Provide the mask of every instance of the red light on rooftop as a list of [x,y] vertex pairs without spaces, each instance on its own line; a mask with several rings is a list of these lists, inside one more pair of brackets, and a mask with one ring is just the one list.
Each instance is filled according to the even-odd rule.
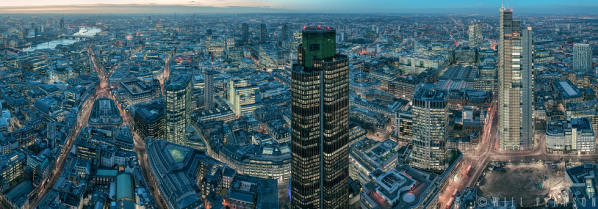
[[317,29],[321,29],[321,25],[317,25]]
[[330,26],[327,26],[327,30],[330,30]]
[[308,27],[304,25],[303,27],[303,31],[304,30]]

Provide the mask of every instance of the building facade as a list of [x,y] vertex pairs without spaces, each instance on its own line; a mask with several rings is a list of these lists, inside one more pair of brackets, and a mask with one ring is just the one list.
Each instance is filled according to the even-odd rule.
[[240,116],[252,112],[260,106],[256,102],[256,94],[259,90],[259,87],[252,82],[248,80],[244,79],[231,79],[227,85],[228,93],[227,91],[228,101],[230,104],[232,109],[236,116]]
[[584,44],[578,43],[573,45],[573,69],[578,72],[587,73],[592,73],[593,69],[592,62],[592,49],[590,45],[588,44]]
[[336,33],[333,28],[319,26],[305,27],[302,33],[302,43],[299,48],[298,55],[298,64],[294,65],[292,71],[291,95],[292,129],[291,137],[292,147],[291,184],[291,208],[347,208],[349,191],[348,184],[348,154],[349,126],[348,122],[349,114],[349,92],[348,57],[336,53]]
[[182,145],[185,140],[185,132],[190,120],[191,87],[190,77],[183,75],[177,75],[170,78],[165,88],[166,96],[166,107],[165,111],[166,115],[166,140],[170,142]]
[[215,71],[211,70],[205,70],[204,73],[204,106],[206,110],[210,110],[215,107],[214,106],[214,87],[213,78],[215,74],[217,74]]
[[550,121],[547,126],[546,133],[546,146],[548,151],[553,152],[559,152],[563,153],[568,152],[574,152],[587,154],[588,153],[594,153],[596,147],[595,142],[596,138],[589,119],[587,118],[574,118],[570,120],[560,120]]
[[425,170],[435,170],[440,171],[446,169],[448,165],[447,160],[447,150],[446,146],[448,135],[448,108],[445,92],[435,90],[430,87],[424,85],[419,87],[414,97],[412,111],[413,116],[412,137],[413,149],[410,155],[410,160],[409,164],[414,167]]
[[481,43],[483,39],[481,27],[478,23],[473,23],[469,25],[468,32],[468,38],[471,45],[475,47],[476,46],[477,46]]
[[528,148],[532,145],[533,137],[533,124],[532,115],[533,111],[532,98],[533,93],[531,88],[533,83],[532,68],[532,35],[531,26],[522,30],[520,26],[520,21],[512,19],[512,10],[500,8],[500,31],[499,54],[499,88],[498,92],[499,96],[499,124],[500,150],[519,150]]

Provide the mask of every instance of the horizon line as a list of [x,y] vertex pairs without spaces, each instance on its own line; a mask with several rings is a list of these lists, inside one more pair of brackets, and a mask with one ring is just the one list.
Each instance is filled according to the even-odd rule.
[[[124,4],[89,3],[91,4],[49,5],[25,6],[10,6],[0,7],[0,15],[13,14],[144,14],[165,14],[169,13],[190,14],[199,13],[222,14],[253,14],[268,13],[291,14],[412,14],[416,13],[421,14],[451,14],[468,12],[475,15],[486,14],[491,14],[495,9],[497,10],[501,7],[474,7],[434,8],[429,8],[371,9],[368,11],[346,10],[336,10],[332,9],[326,10],[292,9],[271,7],[269,6],[213,6],[186,4],[160,4],[156,3],[140,4],[122,3]],[[598,6],[566,6],[552,5],[554,6],[532,7],[536,10],[524,10],[519,14],[568,14],[589,15],[598,16],[594,11]],[[166,7],[175,8],[184,8],[187,10],[179,11],[165,11],[161,10],[151,11],[153,9]],[[134,9],[130,11],[115,10],[109,11],[98,11],[97,8],[123,8]],[[578,9],[577,11],[564,11],[563,7]],[[240,11],[221,11],[227,9],[242,10]],[[531,7],[517,7],[524,9]],[[86,9],[91,11],[85,11]]]

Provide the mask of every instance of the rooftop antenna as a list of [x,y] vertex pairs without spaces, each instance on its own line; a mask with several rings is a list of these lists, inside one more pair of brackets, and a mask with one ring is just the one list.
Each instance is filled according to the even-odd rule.
[[501,8],[504,9],[505,8],[504,5],[504,0],[501,0]]

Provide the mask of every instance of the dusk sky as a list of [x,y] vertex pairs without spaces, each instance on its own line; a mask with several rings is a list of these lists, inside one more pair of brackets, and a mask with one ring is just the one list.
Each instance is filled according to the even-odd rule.
[[[87,6],[99,4],[119,5],[123,4],[144,5],[167,5],[190,6],[213,7],[240,7],[265,8],[277,10],[298,11],[365,12],[400,12],[409,11],[409,9],[429,9],[438,11],[456,9],[481,8],[485,9],[496,8],[500,6],[500,0],[421,0],[417,1],[409,0],[301,0],[49,0],[2,0],[0,3],[0,12],[4,9],[11,7],[54,6],[79,5],[83,5]],[[535,8],[558,12],[560,8],[579,8],[598,7],[598,1],[594,0],[505,0],[505,6],[511,8]]]

